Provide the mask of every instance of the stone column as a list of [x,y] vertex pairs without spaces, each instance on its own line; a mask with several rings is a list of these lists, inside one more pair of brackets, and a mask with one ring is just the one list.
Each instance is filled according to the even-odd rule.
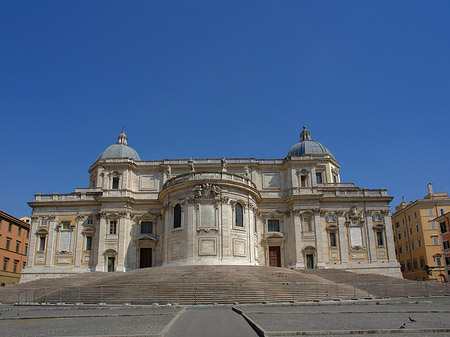
[[345,264],[349,263],[349,255],[348,234],[347,227],[345,223],[345,217],[343,217],[341,212],[338,216],[339,238],[339,242],[341,258],[342,263]]
[[83,222],[85,221],[86,217],[81,215],[77,215],[76,218],[76,222],[75,229],[73,232],[75,236],[75,242],[73,255],[74,257],[74,265],[80,267],[82,262],[83,256],[83,250],[82,243],[83,245],[82,226]]
[[325,267],[325,254],[328,254],[327,238],[325,237],[327,233],[325,229],[325,226],[319,213],[315,212],[313,217],[314,221],[314,227],[316,239],[316,247],[317,263],[317,267]]
[[38,237],[35,235],[39,222],[38,217],[32,216],[31,219],[30,229],[29,236],[29,243],[28,241],[29,247],[28,252],[26,270],[30,266],[34,265],[34,261],[36,249],[36,242]]
[[119,215],[120,216],[118,226],[119,226],[118,239],[118,245],[117,266],[116,271],[126,271],[126,266],[127,246],[129,229],[128,222],[128,214],[125,212],[120,212]]
[[395,252],[395,246],[393,240],[393,235],[394,237],[392,226],[392,220],[390,216],[389,215],[385,215],[384,221],[385,225],[385,230],[386,238],[385,243],[389,262],[397,262]]
[[105,271],[105,267],[104,265],[105,261],[104,254],[103,256],[105,249],[105,243],[107,224],[107,213],[105,212],[101,212],[100,215],[100,219],[98,231],[96,231],[97,240],[96,241],[98,242],[96,256],[97,254],[97,264],[95,268],[95,271]]
[[372,216],[370,214],[365,214],[365,222],[364,226],[366,226],[365,231],[366,229],[368,243],[367,241],[368,249],[368,255],[369,263],[373,262],[371,261],[376,261],[376,249],[375,234],[373,228]]
[[168,206],[164,207],[164,213],[163,218],[165,237],[165,241],[163,249],[165,255],[164,258],[164,264],[168,264],[169,262],[169,258],[170,238],[170,207],[167,205]]
[[54,264],[54,260],[55,248],[57,244],[56,240],[57,238],[57,233],[55,229],[57,224],[57,221],[55,221],[56,217],[51,215],[48,219],[48,236],[47,240],[46,259],[46,266],[53,266]]
[[295,241],[294,249],[294,253],[295,259],[294,263],[296,268],[305,268],[304,257],[304,255],[302,249],[303,244],[302,243],[302,225],[300,213],[298,211],[294,211],[292,215],[293,229],[294,243]]

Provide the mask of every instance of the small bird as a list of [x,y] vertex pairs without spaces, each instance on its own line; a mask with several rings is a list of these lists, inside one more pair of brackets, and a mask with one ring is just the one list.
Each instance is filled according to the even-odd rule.
[[410,322],[416,322],[416,320],[410,317],[408,317]]
[[405,329],[406,327],[406,323],[403,323],[402,326],[401,325],[399,329]]

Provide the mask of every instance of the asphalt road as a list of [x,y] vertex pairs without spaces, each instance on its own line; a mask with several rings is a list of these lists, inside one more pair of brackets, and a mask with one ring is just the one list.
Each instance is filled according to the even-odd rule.
[[188,310],[181,314],[169,331],[166,337],[184,337],[188,336],[217,337],[228,337],[232,336],[247,337],[254,337],[258,335],[255,332],[244,319],[242,316],[234,312],[228,307],[222,308],[211,307],[207,308],[197,308]]

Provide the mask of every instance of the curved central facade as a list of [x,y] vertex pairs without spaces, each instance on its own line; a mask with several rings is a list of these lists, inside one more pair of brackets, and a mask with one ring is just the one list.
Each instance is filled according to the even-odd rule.
[[128,143],[124,131],[119,137],[118,143],[107,148],[90,168],[89,188],[81,188],[70,194],[35,195],[35,200],[29,203],[33,210],[29,262],[23,273],[23,281],[44,277],[57,277],[81,272],[98,271],[123,271],[164,265],[201,264],[234,264],[275,266],[295,269],[310,268],[336,268],[401,277],[398,263],[395,258],[389,204],[392,199],[384,189],[362,189],[340,181],[340,166],[330,151],[320,143],[312,140],[309,131],[303,128],[299,143],[292,146],[285,159],[222,158],[218,159],[180,159],[157,161],[144,161]]

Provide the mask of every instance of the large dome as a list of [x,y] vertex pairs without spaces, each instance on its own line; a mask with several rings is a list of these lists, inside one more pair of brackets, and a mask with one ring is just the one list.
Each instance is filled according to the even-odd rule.
[[132,159],[136,161],[140,161],[141,160],[137,152],[131,147],[127,145],[127,137],[123,130],[118,139],[118,143],[110,146],[98,157],[96,161],[104,159],[124,158],[128,158]]
[[295,156],[310,155],[328,155],[334,158],[334,157],[330,150],[329,150],[318,141],[312,141],[310,133],[304,126],[300,136],[300,142],[291,147],[288,152],[287,157]]

